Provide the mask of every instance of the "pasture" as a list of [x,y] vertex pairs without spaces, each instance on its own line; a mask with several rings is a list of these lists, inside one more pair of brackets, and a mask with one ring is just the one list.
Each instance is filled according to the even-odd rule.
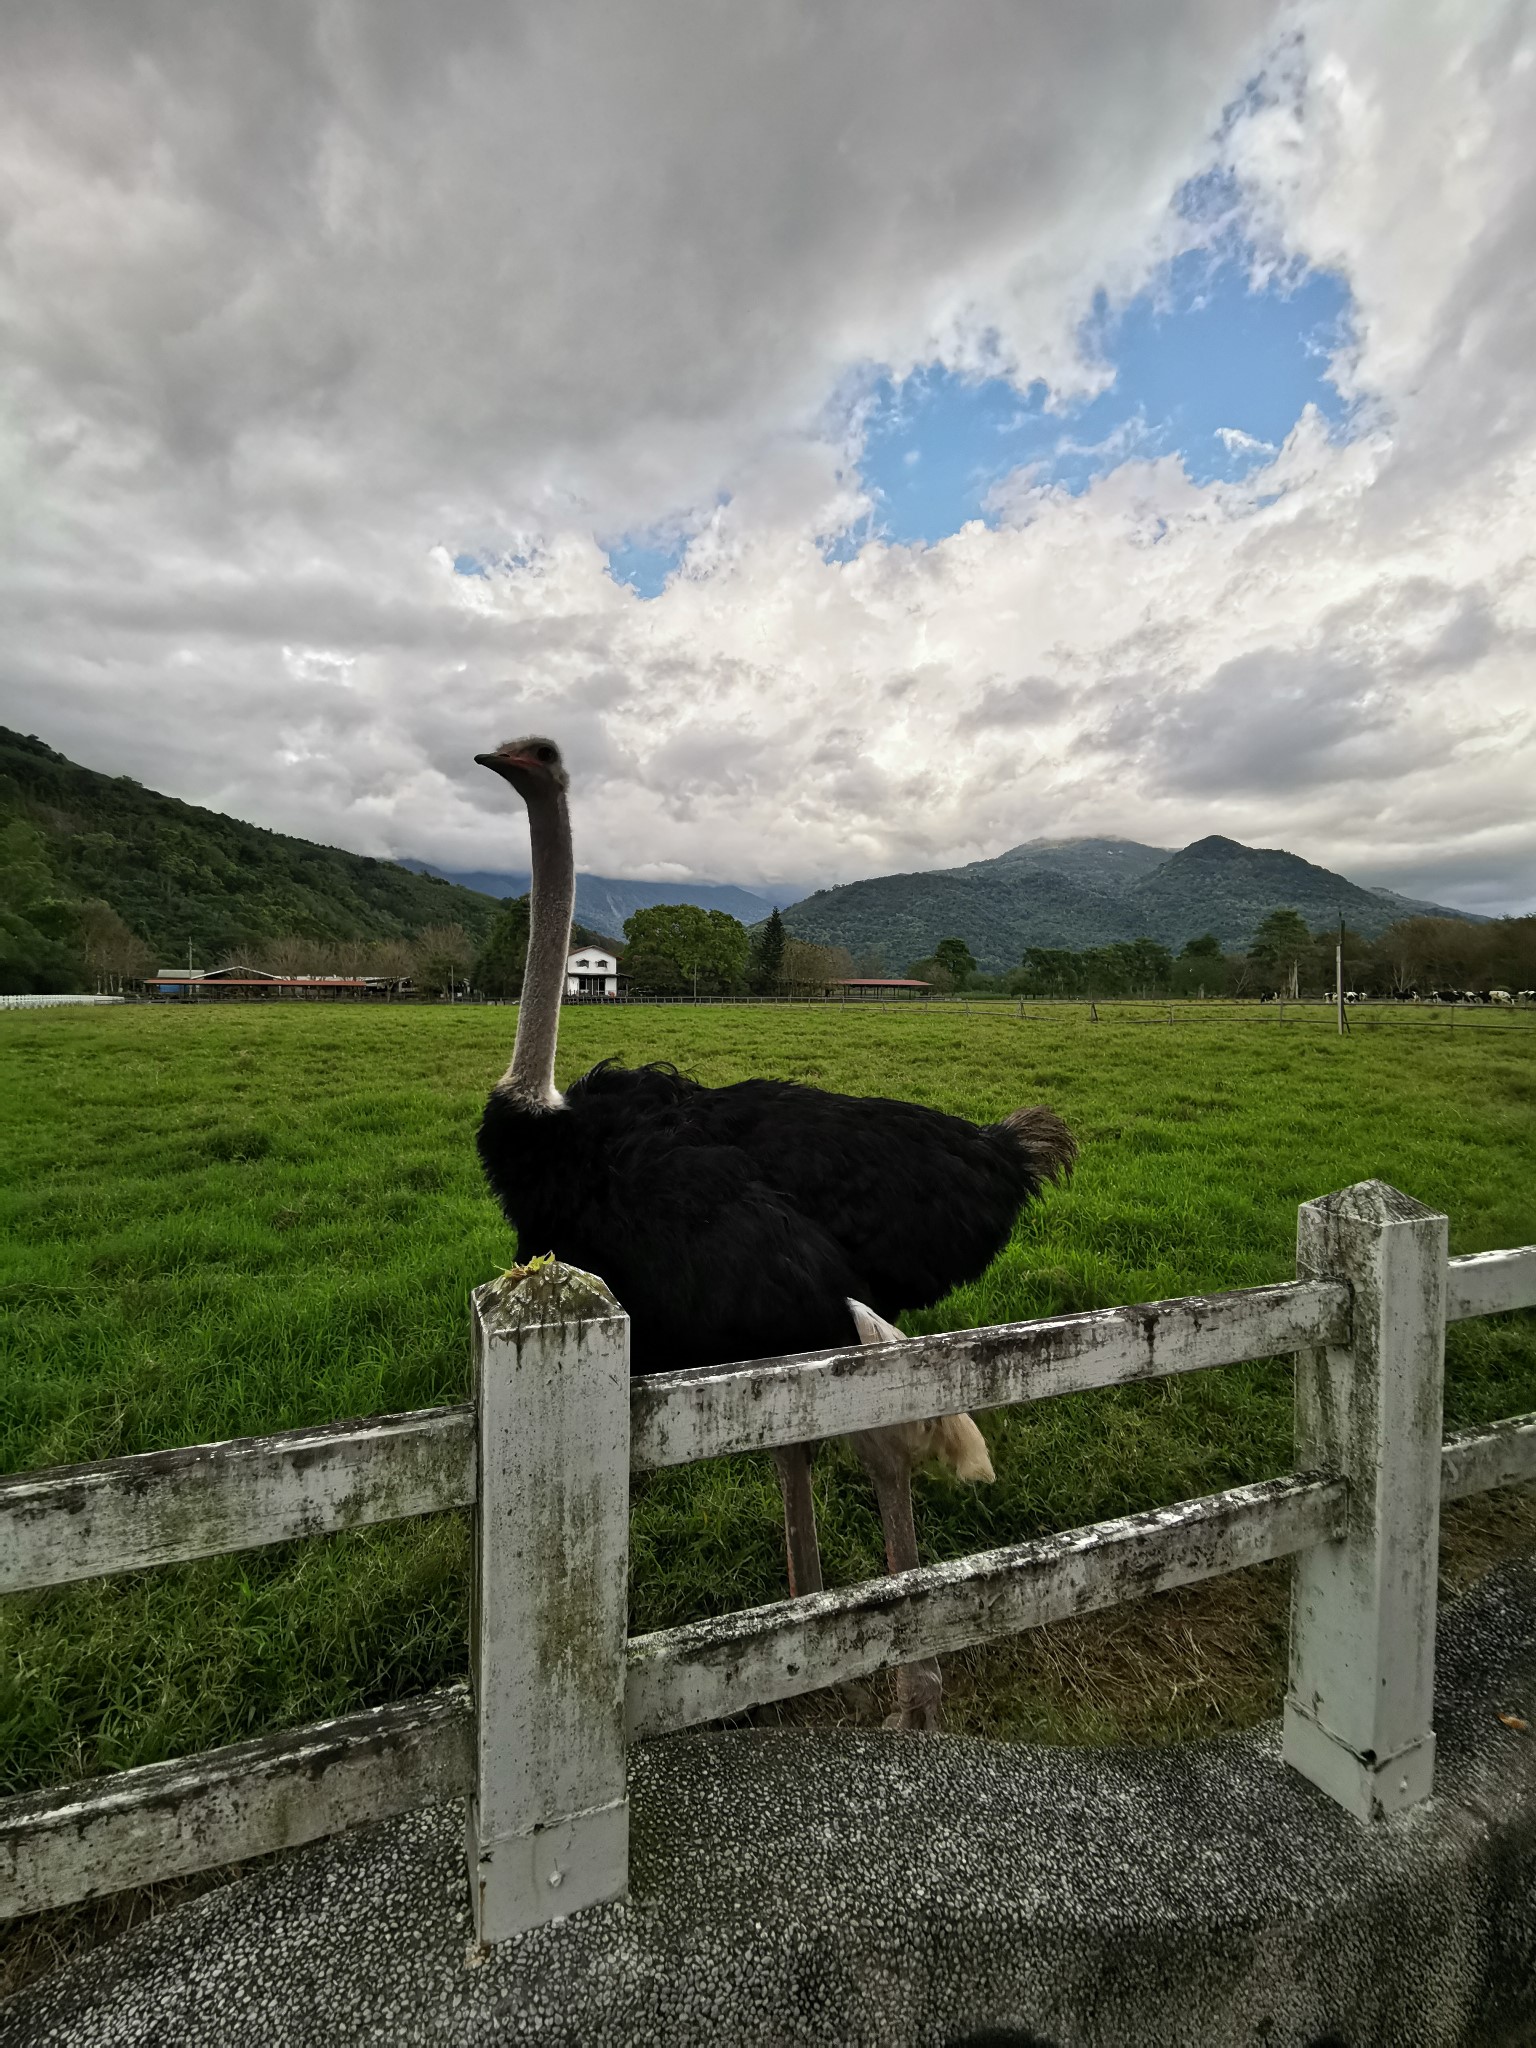
[[[464,1399],[468,1389],[467,1295],[514,1256],[509,1233],[481,1184],[472,1139],[481,1101],[506,1059],[516,1013],[498,1008],[311,1009],[54,1011],[0,1018],[0,1469],[28,1468]],[[992,1272],[910,1326],[959,1327],[1290,1277],[1298,1201],[1376,1175],[1449,1212],[1453,1254],[1536,1239],[1536,1033],[1510,1026],[1452,1032],[1393,1017],[1338,1039],[1330,1012],[1202,1011],[1168,1028],[1161,1011],[1063,1008],[1021,1019],[1001,1005],[982,1010],[643,1008],[565,1013],[561,1078],[605,1055],[673,1061],[707,1083],[766,1072],[857,1093],[901,1095],[981,1120],[1034,1100],[1057,1107],[1083,1146],[1076,1179],[1030,1214]],[[464,1671],[468,1545],[458,1517],[440,1518],[0,1601],[0,1792],[168,1757],[412,1694]],[[919,1480],[919,1536],[925,1558],[955,1555],[1264,1477],[1290,1464],[1290,1369],[1276,1360],[983,1417],[999,1479],[990,1489]],[[1284,1671],[1281,1566],[953,1660],[946,1687],[951,1729],[1056,1740],[1160,1739],[1273,1711]],[[768,1459],[754,1457],[655,1475],[640,1484],[632,1531],[632,1626],[635,1632],[783,1595],[780,1504]],[[1536,1317],[1456,1326],[1449,1335],[1448,1428],[1536,1408]],[[828,1585],[876,1574],[883,1561],[872,1497],[850,1453],[827,1447],[818,1462],[818,1506]],[[1452,1573],[1531,1530],[1530,1508],[1495,1497],[1449,1519]],[[850,1689],[785,1712],[869,1720],[881,1703]]]

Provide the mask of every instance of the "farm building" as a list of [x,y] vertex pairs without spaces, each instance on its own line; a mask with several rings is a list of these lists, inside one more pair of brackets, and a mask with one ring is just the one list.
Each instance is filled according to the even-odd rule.
[[896,1000],[921,998],[931,991],[931,984],[925,981],[899,978],[852,978],[831,982],[828,989],[839,993],[844,1000]]
[[232,963],[215,970],[163,969],[145,985],[151,996],[225,1000],[316,998],[341,1000],[391,996],[410,987],[406,978],[373,976],[351,977],[309,975],[283,976],[241,963]]
[[593,947],[583,947],[568,957],[566,992],[568,996],[616,997],[618,993],[618,975],[617,960],[614,955]]

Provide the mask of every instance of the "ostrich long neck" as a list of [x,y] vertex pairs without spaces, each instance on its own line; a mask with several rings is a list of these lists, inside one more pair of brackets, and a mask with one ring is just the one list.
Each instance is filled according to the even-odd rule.
[[499,1086],[529,1107],[557,1109],[564,1101],[553,1083],[561,1001],[564,989],[575,894],[575,870],[568,810],[564,794],[539,792],[529,800],[531,853],[530,930],[513,1059]]

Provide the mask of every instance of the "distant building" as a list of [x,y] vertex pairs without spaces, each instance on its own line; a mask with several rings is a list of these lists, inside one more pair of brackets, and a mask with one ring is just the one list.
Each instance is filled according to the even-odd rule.
[[567,996],[616,997],[618,993],[618,976],[617,961],[614,955],[592,947],[584,947],[570,955],[567,962]]
[[145,984],[148,994],[198,1000],[350,999],[385,998],[409,990],[410,983],[405,977],[370,976],[352,977],[307,975],[283,976],[241,963],[232,963],[216,970],[163,969]]
[[830,982],[828,991],[838,991],[844,1000],[888,1000],[915,999],[930,993],[932,985],[925,981],[900,978],[851,978]]

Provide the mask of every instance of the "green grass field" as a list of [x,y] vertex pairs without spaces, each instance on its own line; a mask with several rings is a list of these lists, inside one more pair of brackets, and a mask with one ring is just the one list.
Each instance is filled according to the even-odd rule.
[[[471,1140],[482,1098],[505,1060],[515,1013],[492,1008],[57,1011],[0,1015],[1,1467],[23,1469],[462,1399],[468,1392],[467,1294],[512,1257],[509,1233],[482,1187]],[[1061,1008],[1022,1020],[998,1005],[984,1012],[645,1008],[567,1013],[559,1071],[569,1077],[601,1055],[671,1059],[707,1083],[763,1072],[859,1093],[898,1094],[981,1120],[1039,1099],[1064,1113],[1083,1145],[1077,1178],[1030,1215],[992,1272],[913,1325],[955,1327],[1284,1278],[1291,1273],[1297,1203],[1374,1175],[1449,1211],[1453,1252],[1536,1239],[1536,1033],[1514,1023],[1453,1031],[1413,1018],[1360,1018],[1342,1042],[1327,1012],[1162,1012]],[[419,1691],[465,1668],[467,1539],[461,1518],[441,1518],[0,1601],[0,1790],[14,1791],[178,1754]],[[974,1491],[936,1476],[920,1482],[919,1529],[926,1556],[948,1556],[1277,1473],[1290,1464],[1290,1373],[1273,1361],[984,1417],[999,1481]],[[950,1726],[1071,1739],[1175,1733],[1272,1707],[1279,1627],[1275,1585],[1256,1575],[1153,1605],[1177,1623],[1155,1639],[1135,1612],[955,1662]],[[783,1595],[780,1514],[769,1461],[757,1457],[653,1476],[639,1488],[633,1519],[632,1615],[636,1631]],[[1510,1316],[1451,1331],[1447,1422],[1454,1427],[1536,1407],[1536,1319]],[[832,1585],[882,1568],[874,1504],[850,1453],[828,1446],[818,1463],[823,1550]],[[1118,1692],[1088,1667],[1131,1674]],[[859,1713],[846,1693],[827,1713]]]

